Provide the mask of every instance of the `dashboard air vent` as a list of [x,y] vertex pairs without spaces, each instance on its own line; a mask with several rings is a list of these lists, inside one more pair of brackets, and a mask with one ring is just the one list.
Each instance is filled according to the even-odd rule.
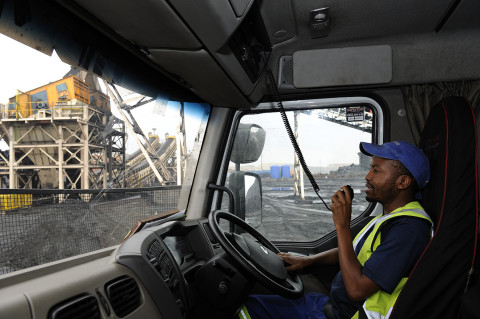
[[141,303],[141,295],[140,290],[138,285],[134,279],[128,276],[123,276],[115,279],[109,282],[105,286],[105,291],[114,311],[118,317],[122,318],[129,314],[139,307]]
[[80,295],[67,300],[61,302],[50,309],[48,317],[50,319],[100,319],[101,317],[100,311],[97,300],[94,296],[86,294],[84,295]]

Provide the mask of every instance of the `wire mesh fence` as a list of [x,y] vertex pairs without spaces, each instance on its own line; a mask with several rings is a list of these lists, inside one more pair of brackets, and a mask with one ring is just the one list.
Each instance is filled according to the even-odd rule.
[[181,186],[169,186],[165,187],[130,189],[86,190],[28,190],[24,189],[10,190],[2,189],[0,196],[0,274],[5,273],[85,253],[119,244],[133,226],[138,220],[177,208]]

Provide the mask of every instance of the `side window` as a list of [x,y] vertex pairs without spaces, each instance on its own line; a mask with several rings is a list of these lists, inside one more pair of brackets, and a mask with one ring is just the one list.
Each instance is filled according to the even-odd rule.
[[[222,209],[231,210],[271,240],[280,241],[311,241],[319,238],[334,230],[331,214],[319,198],[301,166],[299,158],[295,152],[281,116],[279,112],[253,113],[242,116],[237,131],[227,174],[226,185],[234,195],[234,207],[230,209],[228,199],[223,198]],[[372,142],[373,112],[369,106],[362,105],[308,110],[287,111],[286,115],[307,166],[320,189],[318,193],[328,206],[332,195],[343,185],[351,185],[354,191],[353,208],[353,217],[357,216],[367,208],[368,204],[363,194],[365,182],[364,178],[369,168],[370,159],[359,152],[359,143],[363,141]]]

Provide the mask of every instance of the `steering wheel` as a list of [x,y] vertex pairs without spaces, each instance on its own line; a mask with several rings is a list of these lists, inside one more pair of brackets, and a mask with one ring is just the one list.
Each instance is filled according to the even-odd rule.
[[[236,216],[228,212],[221,210],[216,210],[211,212],[208,218],[210,227],[214,236],[228,255],[232,257],[248,274],[274,292],[282,296],[289,298],[297,298],[303,294],[303,283],[297,274],[289,274],[286,270],[283,259],[277,255],[280,251],[267,239],[243,220]],[[257,241],[246,238],[234,233],[225,232],[219,227],[219,219],[224,219],[240,227],[249,234],[254,237]]]

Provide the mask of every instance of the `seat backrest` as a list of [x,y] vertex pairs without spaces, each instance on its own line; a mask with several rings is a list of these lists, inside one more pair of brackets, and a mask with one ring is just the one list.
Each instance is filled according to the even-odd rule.
[[461,97],[448,97],[437,104],[431,111],[422,132],[420,146],[430,160],[431,170],[430,182],[423,192],[422,205],[433,220],[435,231],[434,236],[414,268],[396,303],[391,318],[458,318],[461,297],[465,289],[475,255],[478,226],[478,188],[477,165],[477,136],[474,113],[469,102]]

